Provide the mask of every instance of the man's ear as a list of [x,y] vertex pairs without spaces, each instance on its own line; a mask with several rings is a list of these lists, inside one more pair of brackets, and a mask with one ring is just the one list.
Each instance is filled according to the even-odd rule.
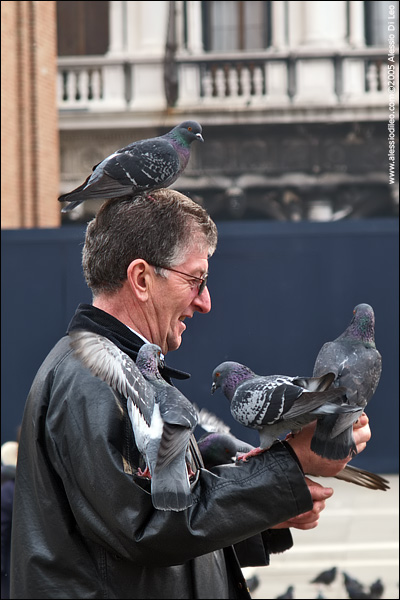
[[130,263],[127,270],[127,280],[133,292],[138,299],[142,301],[148,301],[149,285],[151,277],[151,271],[152,267],[143,259],[136,259]]

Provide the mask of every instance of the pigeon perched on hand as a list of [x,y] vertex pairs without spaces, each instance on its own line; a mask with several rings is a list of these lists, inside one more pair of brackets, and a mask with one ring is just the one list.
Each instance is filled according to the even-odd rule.
[[194,404],[197,411],[198,421],[198,425],[207,432],[198,439],[197,444],[202,456],[205,467],[208,469],[218,465],[234,463],[237,455],[248,452],[255,447],[235,437],[230,431],[229,426],[213,413],[204,408],[200,409]]
[[212,394],[219,386],[230,402],[232,416],[240,423],[248,427],[259,430],[260,438],[260,447],[252,450],[239,458],[243,460],[267,450],[273,443],[279,435],[289,431],[296,432],[306,425],[323,416],[354,409],[342,403],[345,390],[341,388],[329,388],[334,379],[334,374],[330,373],[318,378],[293,377],[280,375],[266,376],[259,376],[246,366],[235,362],[227,361],[217,366],[214,370],[212,376]]
[[234,463],[237,455],[248,453],[253,450],[253,446],[237,438],[229,433],[210,432],[202,436],[197,443],[202,456],[205,467],[210,469],[218,465]]
[[195,121],[185,121],[164,135],[149,139],[136,141],[123,148],[116,151],[94,167],[91,175],[78,187],[72,191],[62,195],[57,199],[61,202],[70,202],[60,211],[64,213],[71,211],[87,199],[109,199],[168,187],[175,182],[187,166],[190,156],[190,144],[196,140],[203,142],[202,127]]
[[323,345],[316,359],[313,374],[316,378],[332,371],[335,375],[334,387],[345,387],[347,402],[355,408],[357,412],[338,415],[329,415],[319,420],[311,444],[311,449],[318,455],[329,459],[340,460],[357,453],[356,447],[353,436],[353,424],[361,415],[376,389],[380,379],[382,367],[382,358],[375,345],[374,332],[375,323],[374,312],[371,306],[367,304],[358,304],[353,311],[353,317],[347,329],[336,339]]
[[[238,453],[245,453],[255,448],[231,434],[229,426],[217,416],[204,408],[199,409],[194,405],[198,413],[198,425],[207,431],[198,441],[198,446],[202,455],[205,466],[208,469],[220,464],[227,464],[235,462],[236,457]],[[346,465],[334,478],[358,485],[365,488],[385,491],[390,489],[389,481],[386,479],[376,474],[360,468]]]
[[152,502],[156,509],[163,510],[182,511],[193,504],[186,460],[186,450],[193,431],[197,423],[197,413],[192,405],[179,390],[167,383],[161,376],[158,369],[161,358],[161,349],[158,345],[146,343],[139,350],[136,363],[107,338],[88,331],[79,330],[70,332],[71,346],[84,365],[95,375],[101,379],[126,398],[128,413],[130,418],[137,447],[145,460],[146,468],[143,472],[139,469],[138,475],[150,477]]

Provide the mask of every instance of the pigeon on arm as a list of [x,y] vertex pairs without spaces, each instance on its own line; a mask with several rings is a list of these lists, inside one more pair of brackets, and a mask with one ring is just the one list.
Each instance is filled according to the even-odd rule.
[[316,419],[326,415],[356,410],[343,402],[345,388],[333,388],[329,389],[334,379],[334,373],[329,373],[321,377],[314,378],[294,377],[282,375],[264,376],[257,375],[246,366],[239,363],[228,361],[221,364],[214,369],[212,377],[212,392],[221,387],[223,392],[230,402],[231,413],[238,422],[248,427],[258,429],[260,436],[260,447],[252,450],[243,456],[243,460],[267,450],[280,435],[289,431],[296,432]]
[[69,202],[61,209],[63,213],[69,212],[88,199],[109,199],[168,187],[175,182],[187,166],[190,156],[190,144],[196,140],[203,142],[202,131],[200,124],[194,121],[185,121],[166,134],[162,136],[134,142],[123,148],[116,151],[93,168],[93,172],[82,184],[72,191],[62,195],[57,199],[61,202]]
[[[197,409],[198,411],[198,425],[207,431],[198,441],[198,446],[202,455],[204,463],[207,469],[223,464],[227,464],[235,462],[238,453],[245,453],[251,451],[254,447],[231,434],[229,426],[215,415],[206,409]],[[388,480],[369,471],[348,465],[346,465],[343,470],[333,477],[351,483],[370,489],[385,491],[390,488]]]
[[360,416],[377,388],[380,379],[382,367],[382,358],[375,345],[375,322],[373,308],[367,304],[358,304],[353,311],[353,317],[347,329],[336,339],[323,345],[317,357],[314,368],[313,375],[318,377],[330,372],[335,373],[335,379],[332,387],[340,387],[345,388],[348,403],[354,407],[355,411],[338,415],[329,415],[318,421],[311,445],[311,449],[319,456],[335,460],[341,460],[357,453],[352,433],[354,423]]
[[70,332],[71,346],[84,365],[96,376],[107,383],[115,391],[121,394],[127,401],[127,407],[132,426],[136,444],[146,463],[146,469],[142,472],[139,468],[138,475],[151,477],[151,494],[154,507],[160,510],[183,511],[193,503],[186,460],[186,449],[193,431],[197,423],[197,413],[192,405],[179,390],[168,384],[161,376],[158,369],[161,358],[161,348],[154,344],[144,344],[139,350],[136,363],[108,339],[103,336],[82,330]]

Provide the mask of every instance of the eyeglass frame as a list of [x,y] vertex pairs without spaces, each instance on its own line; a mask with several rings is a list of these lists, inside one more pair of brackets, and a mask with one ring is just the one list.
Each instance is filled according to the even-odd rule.
[[151,265],[156,268],[168,270],[176,273],[181,274],[195,280],[200,282],[199,286],[198,287],[198,295],[200,296],[204,290],[207,285],[208,279],[208,273],[205,273],[202,277],[198,277],[169,267],[157,265]]

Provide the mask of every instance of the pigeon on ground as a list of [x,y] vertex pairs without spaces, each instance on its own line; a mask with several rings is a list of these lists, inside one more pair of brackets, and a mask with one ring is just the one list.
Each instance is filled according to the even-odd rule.
[[83,363],[92,373],[101,379],[126,398],[128,413],[131,421],[136,444],[145,460],[146,467],[144,471],[138,470],[138,475],[150,477],[152,502],[156,509],[163,510],[182,511],[193,504],[186,460],[186,450],[193,431],[197,423],[197,413],[192,405],[179,390],[167,383],[161,376],[158,369],[161,358],[161,348],[154,344],[144,344],[139,350],[136,363],[107,338],[88,331],[78,330],[70,333],[72,348]]
[[370,585],[370,590],[369,597],[372,599],[377,600],[381,598],[382,598],[384,590],[384,586],[380,578],[378,578],[375,582]]
[[380,379],[382,367],[382,357],[376,348],[374,336],[374,312],[371,306],[367,304],[359,304],[354,308],[352,320],[346,330],[336,339],[323,345],[317,357],[314,368],[313,376],[318,377],[332,371],[335,375],[334,387],[344,387],[346,390],[347,402],[357,410],[353,413],[349,413],[337,415],[329,415],[318,421],[311,444],[311,448],[316,454],[329,459],[340,460],[355,455],[357,451],[352,432],[354,423],[361,415],[376,389]]
[[342,572],[344,580],[344,585],[349,598],[368,598],[368,594],[364,590],[364,586],[356,579],[352,577],[345,572]]
[[294,593],[294,586],[292,585],[291,584],[283,594],[276,597],[278,599],[284,600],[285,599],[293,599],[295,598]]
[[94,167],[91,175],[79,186],[71,192],[62,195],[57,199],[61,202],[65,201],[70,203],[63,207],[61,212],[65,213],[71,211],[87,199],[107,199],[145,192],[149,192],[161,188],[165,188],[173,184],[183,172],[187,165],[190,157],[190,144],[196,140],[203,142],[202,127],[195,121],[185,121],[164,135],[149,139],[136,141],[123,148],[117,150]]
[[314,420],[326,415],[355,409],[341,402],[345,392],[343,388],[329,388],[334,379],[334,374],[330,373],[318,378],[293,377],[284,375],[262,376],[257,375],[246,366],[235,362],[227,361],[217,366],[214,370],[212,376],[212,394],[219,386],[230,402],[231,413],[238,422],[248,427],[259,430],[260,438],[260,447],[252,450],[239,458],[243,460],[267,450],[280,435],[289,431],[295,432]]
[[333,568],[324,571],[318,574],[310,583],[317,583],[326,585],[330,585],[335,579],[337,574],[337,567],[333,567]]

